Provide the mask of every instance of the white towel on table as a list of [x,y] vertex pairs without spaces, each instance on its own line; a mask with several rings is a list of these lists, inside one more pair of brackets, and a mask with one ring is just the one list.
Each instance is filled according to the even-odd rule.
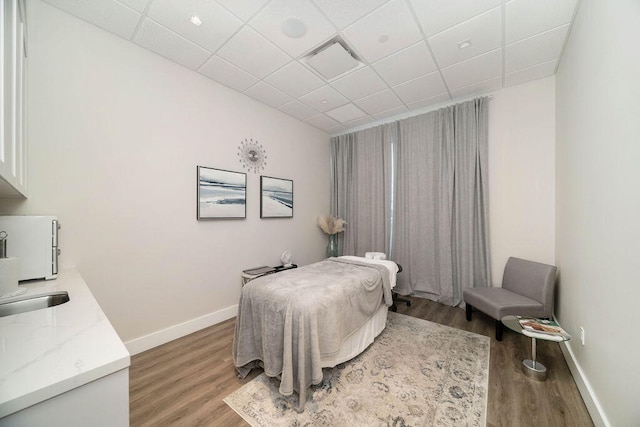
[[365,254],[365,258],[372,259],[381,260],[385,260],[386,258],[386,254],[381,252],[366,252]]

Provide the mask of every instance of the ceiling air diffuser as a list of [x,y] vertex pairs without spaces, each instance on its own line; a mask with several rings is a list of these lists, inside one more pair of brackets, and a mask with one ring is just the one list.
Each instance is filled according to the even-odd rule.
[[327,47],[322,48],[314,54],[313,54],[306,59],[307,64],[315,70],[326,79],[330,80],[355,68],[359,67],[362,64],[350,54],[340,42],[334,41],[328,44]]

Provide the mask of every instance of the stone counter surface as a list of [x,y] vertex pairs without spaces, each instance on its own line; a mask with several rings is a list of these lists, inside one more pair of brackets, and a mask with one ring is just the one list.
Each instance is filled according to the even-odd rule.
[[19,286],[27,288],[27,292],[19,297],[32,296],[53,291],[68,291],[70,302],[57,306],[0,318],[0,418],[16,412],[128,367],[130,363],[129,353],[80,275],[75,269],[61,271],[56,280],[31,282]]

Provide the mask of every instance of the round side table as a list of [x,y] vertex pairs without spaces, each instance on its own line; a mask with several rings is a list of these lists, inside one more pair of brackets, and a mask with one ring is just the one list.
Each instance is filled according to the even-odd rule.
[[506,316],[501,319],[502,323],[510,329],[531,338],[531,359],[526,359],[522,361],[522,365],[523,373],[534,380],[541,381],[545,381],[547,376],[547,368],[537,360],[536,347],[536,339],[540,339],[548,341],[561,342],[569,340],[571,337],[560,335],[533,334],[522,328],[522,327],[517,316]]

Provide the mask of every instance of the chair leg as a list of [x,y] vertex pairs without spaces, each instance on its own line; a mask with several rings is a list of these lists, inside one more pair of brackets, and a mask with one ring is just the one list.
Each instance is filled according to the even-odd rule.
[[405,303],[408,305],[406,306],[411,306],[411,302],[410,300],[399,297],[398,294],[394,293],[393,292],[392,297],[395,306],[396,301],[397,302]]
[[472,319],[472,312],[473,308],[470,304],[466,303],[466,309],[465,307],[466,313],[466,319],[467,321],[471,321]]
[[495,321],[496,329],[496,340],[498,341],[502,341],[503,331],[503,325],[500,319]]

